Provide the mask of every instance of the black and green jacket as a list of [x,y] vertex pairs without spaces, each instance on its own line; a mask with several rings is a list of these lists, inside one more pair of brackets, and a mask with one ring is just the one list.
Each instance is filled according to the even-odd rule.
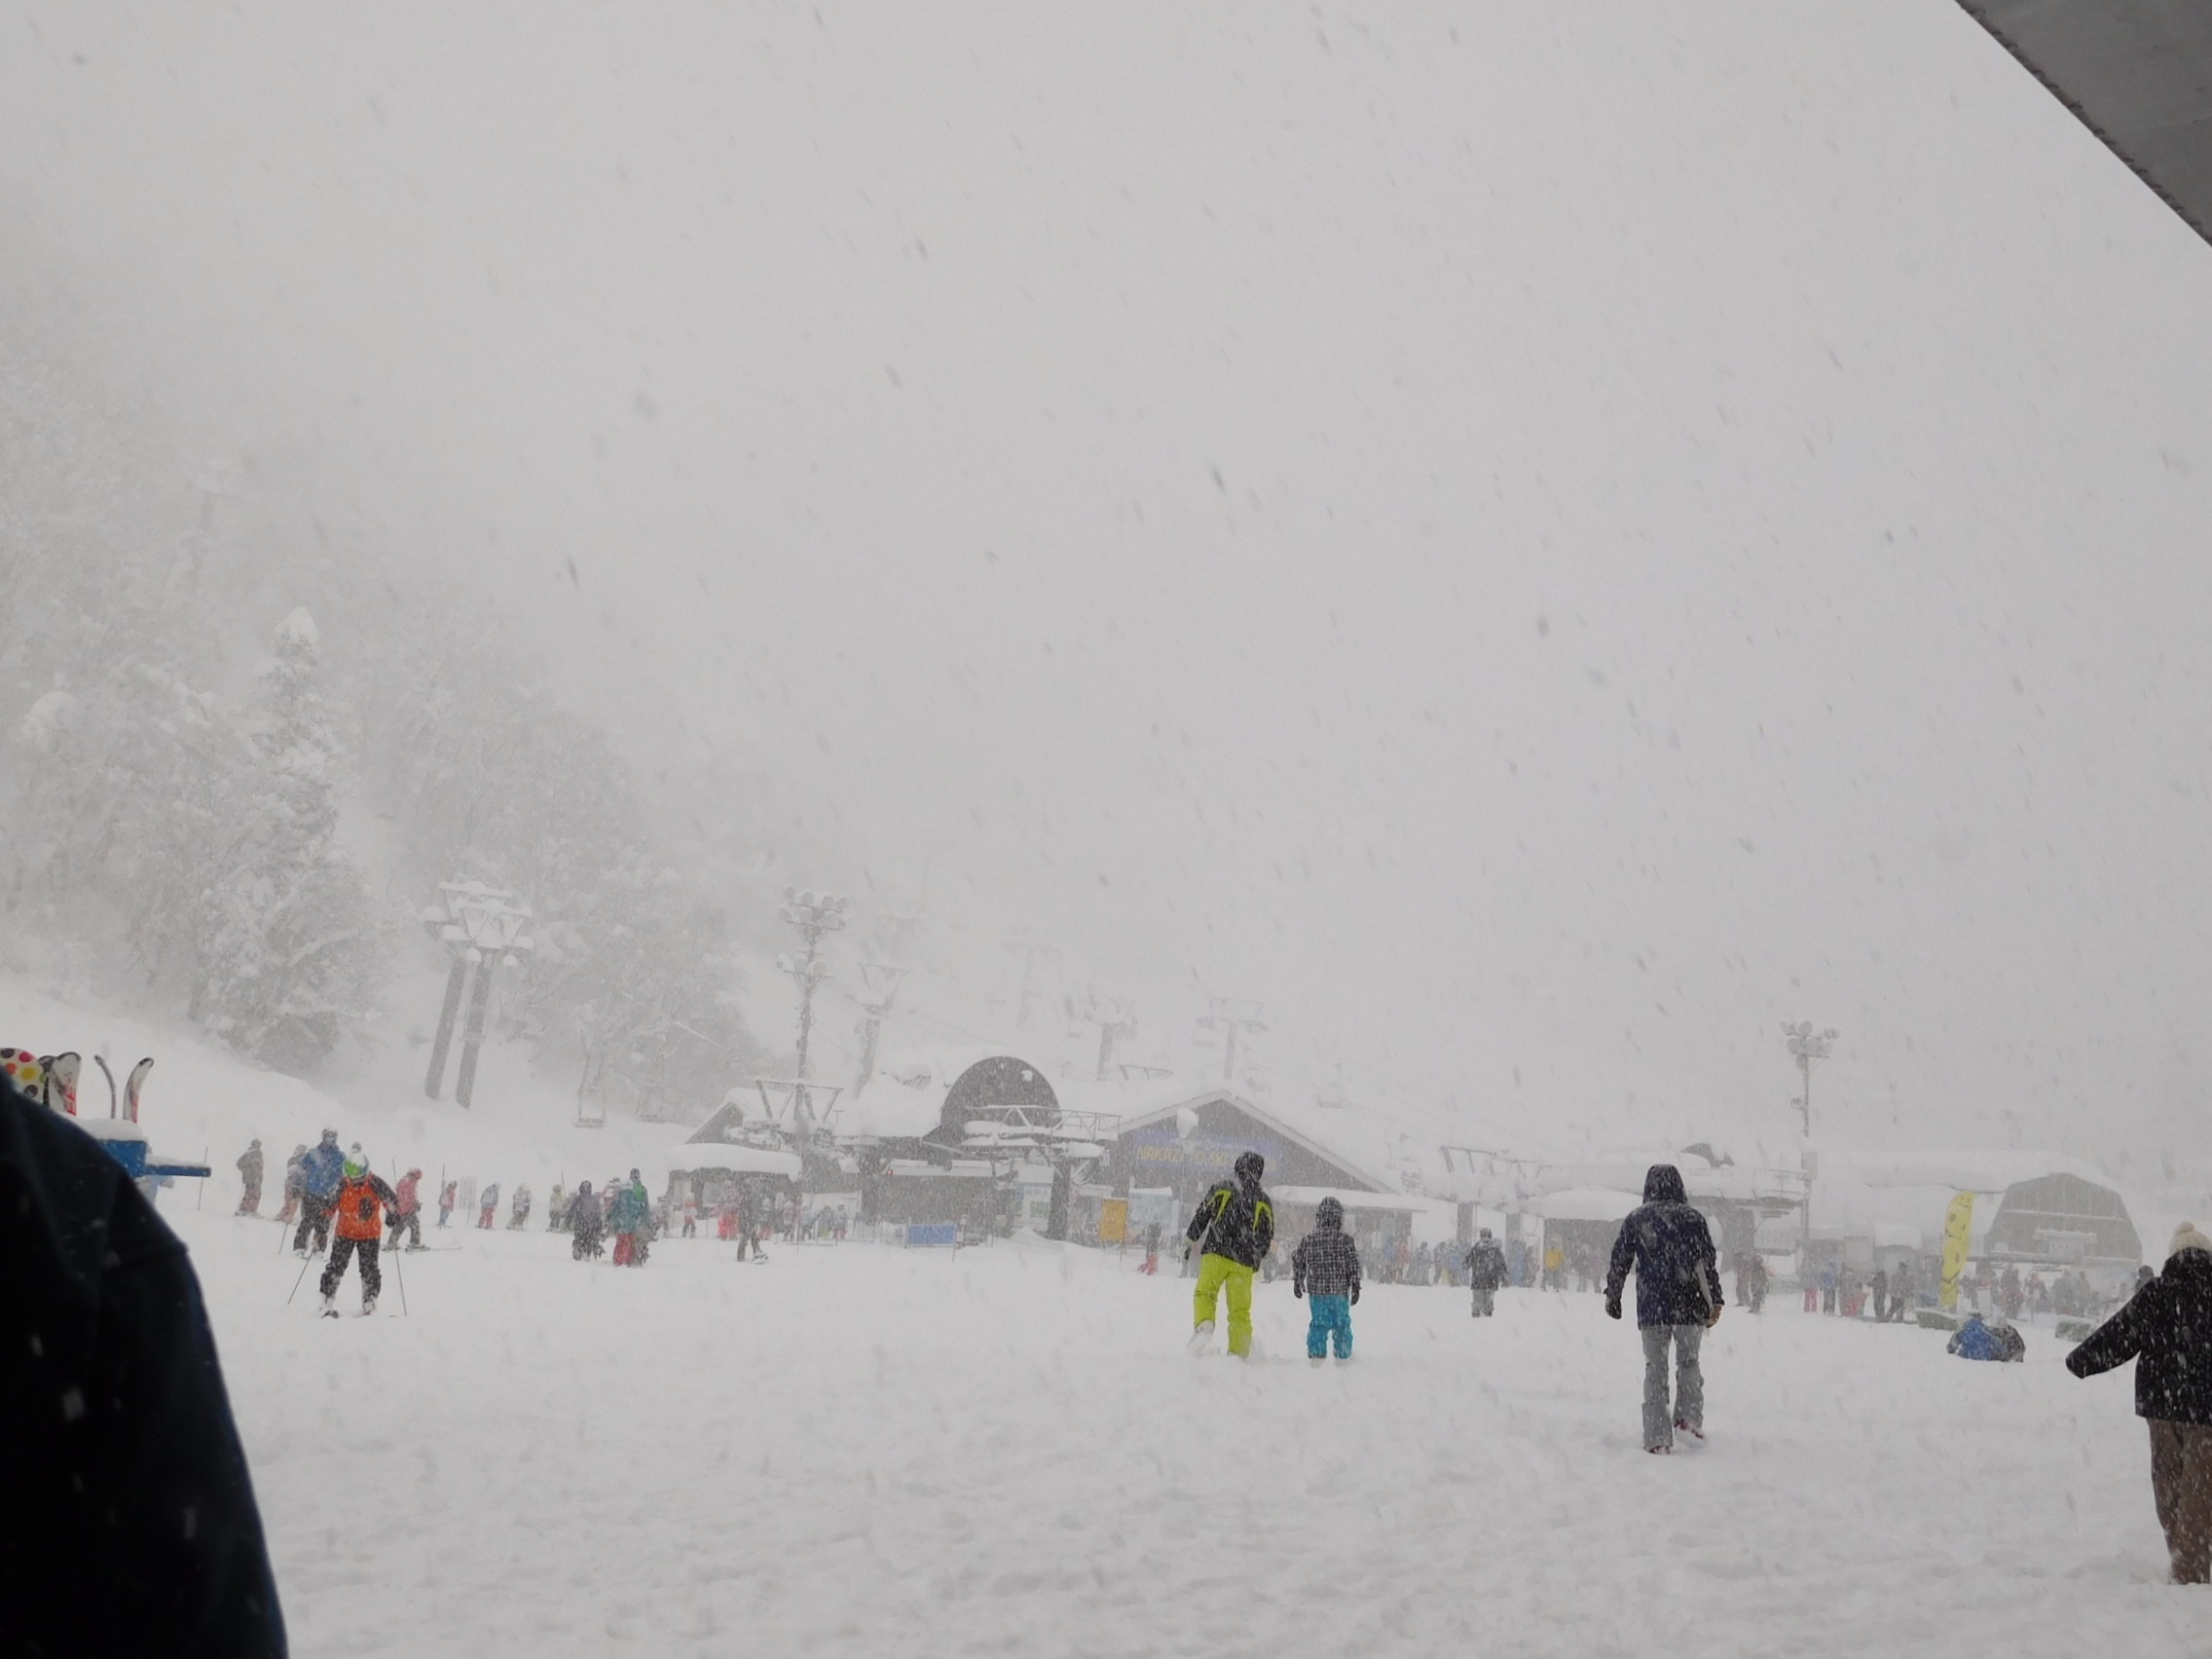
[[1273,1241],[1274,1218],[1273,1205],[1256,1178],[1217,1183],[1201,1199],[1185,1235],[1206,1254],[1217,1255],[1249,1268],[1258,1269]]

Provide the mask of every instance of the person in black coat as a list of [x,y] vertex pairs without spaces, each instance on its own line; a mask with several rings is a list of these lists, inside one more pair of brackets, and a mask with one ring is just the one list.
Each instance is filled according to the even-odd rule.
[[2187,1222],[2175,1232],[2162,1272],[2139,1287],[2129,1301],[2067,1356],[2067,1368],[2083,1379],[2135,1360],[2135,1412],[2148,1420],[2155,1506],[2168,1544],[2173,1581],[2182,1584],[2212,1583],[2212,1239]]
[[236,1430],[199,1287],[183,1247],[100,1145],[67,1121],[0,1083],[0,1649],[31,1659],[134,1654],[282,1659],[287,1641],[246,1461]]
[[1464,1264],[1472,1290],[1472,1314],[1476,1317],[1493,1316],[1494,1312],[1495,1292],[1507,1282],[1508,1271],[1505,1256],[1496,1243],[1490,1229],[1484,1228],[1465,1255]]
[[1261,1184],[1266,1161],[1257,1151],[1240,1153],[1233,1166],[1234,1180],[1215,1184],[1201,1198],[1187,1229],[1186,1260],[1194,1246],[1199,1254],[1199,1272],[1194,1296],[1193,1354],[1202,1352],[1210,1343],[1218,1303],[1225,1291],[1228,1305],[1228,1350],[1237,1357],[1248,1357],[1251,1340],[1251,1300],[1254,1275],[1273,1243],[1274,1221],[1272,1201]]
[[[1604,1290],[1606,1314],[1618,1320],[1627,1274],[1633,1268],[1638,1278],[1639,1325],[1646,1359],[1643,1406],[1643,1441],[1646,1452],[1670,1453],[1675,1428],[1702,1441],[1703,1389],[1699,1356],[1703,1332],[1718,1315],[1722,1303],[1714,1245],[1705,1217],[1688,1203],[1682,1179],[1675,1165],[1652,1165],[1643,1188],[1644,1202],[1625,1219],[1613,1248]],[[1670,1403],[1667,1371],[1670,1345],[1677,1356],[1675,1399]]]
[[589,1181],[581,1181],[571,1204],[571,1257],[578,1261],[603,1254],[604,1214],[599,1197],[595,1194]]

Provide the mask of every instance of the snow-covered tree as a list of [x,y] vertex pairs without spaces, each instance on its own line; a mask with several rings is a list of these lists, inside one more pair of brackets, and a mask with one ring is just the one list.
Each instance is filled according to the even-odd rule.
[[260,693],[248,726],[251,755],[231,827],[233,839],[218,875],[198,897],[195,931],[200,966],[190,1013],[236,1046],[281,1069],[303,1070],[322,1058],[365,1016],[373,994],[377,941],[360,877],[337,844],[339,746],[315,684],[321,641],[305,608],[293,610],[276,630],[273,656],[260,669]]

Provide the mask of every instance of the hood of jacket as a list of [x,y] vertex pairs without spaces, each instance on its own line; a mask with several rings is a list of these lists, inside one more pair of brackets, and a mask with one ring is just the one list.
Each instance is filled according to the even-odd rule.
[[1332,1197],[1323,1198],[1315,1209],[1315,1226],[1318,1231],[1341,1232],[1344,1220],[1344,1210],[1341,1201]]
[[1238,1184],[1248,1191],[1259,1187],[1265,1167],[1265,1160],[1258,1152],[1248,1151],[1236,1158],[1234,1166],[1234,1171]]
[[1670,1164],[1659,1164],[1649,1167],[1643,1187],[1642,1198],[1645,1202],[1686,1202],[1686,1190],[1678,1168]]
[[2212,1254],[2199,1249],[2190,1248],[2173,1253],[2167,1260],[2158,1277],[2195,1290],[2202,1290],[2212,1286]]

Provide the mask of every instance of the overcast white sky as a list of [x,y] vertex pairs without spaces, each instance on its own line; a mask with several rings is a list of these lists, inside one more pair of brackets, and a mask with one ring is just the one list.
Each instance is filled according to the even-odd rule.
[[256,455],[269,484],[371,552],[499,586],[546,648],[575,655],[574,691],[713,798],[742,789],[793,869],[832,885],[958,876],[1170,1019],[1197,985],[1267,1000],[1285,1065],[1341,1055],[1353,1078],[1459,1101],[1470,1134],[1785,1120],[1779,1019],[1807,1015],[1846,1032],[1823,1084],[1834,1139],[2200,1143],[2212,891],[2202,868],[2212,701],[2198,666],[2212,619],[2212,255],[1946,0],[1813,8],[1689,2],[1463,7],[447,5],[80,8],[0,4],[0,239],[79,290],[124,364],[168,388],[207,450]]

